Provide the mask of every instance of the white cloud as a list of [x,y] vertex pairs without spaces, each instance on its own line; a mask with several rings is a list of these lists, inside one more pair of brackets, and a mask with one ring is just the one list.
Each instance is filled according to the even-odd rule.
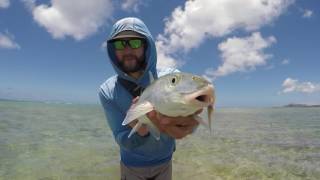
[[280,63],[283,65],[288,65],[290,63],[289,59],[285,59]]
[[313,13],[313,11],[306,9],[305,9],[303,13],[303,17],[302,15],[303,18],[308,18],[312,17]]
[[111,0],[93,0],[89,1],[85,0],[51,0],[50,5],[43,4],[39,5],[35,5],[33,0],[24,0],[27,4],[27,6],[32,8],[33,17],[36,22],[41,26],[45,28],[53,37],[58,39],[70,36],[77,40],[83,39],[90,35],[94,34],[106,21],[111,15],[113,11],[113,5]]
[[316,84],[311,82],[300,82],[296,79],[287,78],[283,83],[282,86],[283,88],[282,93],[296,92],[309,93],[319,92],[320,90],[320,84]]
[[176,61],[172,55],[180,51],[187,52],[191,49],[196,48],[207,39],[218,37],[222,37],[240,29],[250,32],[257,30],[264,25],[272,23],[277,17],[284,13],[288,6],[294,2],[294,0],[244,0],[240,1],[234,0],[193,0],[191,1],[186,1],[183,7],[179,6],[174,10],[169,18],[165,19],[165,28],[163,34],[158,35],[157,40],[164,48],[159,53],[165,57],[170,64],[176,64],[172,61]]
[[265,65],[267,60],[272,56],[263,52],[264,49],[267,48],[277,41],[276,40],[275,37],[271,36],[264,39],[259,32],[254,32],[251,36],[242,38],[235,37],[229,38],[225,41],[219,44],[218,48],[221,52],[221,56],[223,63],[216,69],[218,70],[208,69],[205,74],[213,79],[219,76],[225,76],[232,73],[237,72],[243,72],[253,70],[258,66]]
[[25,5],[28,9],[29,10],[32,12],[32,11],[36,5],[35,4],[36,0],[21,0]]
[[8,32],[4,33],[1,33],[0,31],[0,48],[7,49],[20,49],[19,43],[18,45],[14,40],[14,36]]
[[107,41],[105,41],[101,44],[100,48],[102,51],[106,51],[107,45]]
[[162,53],[158,53],[157,68],[161,69],[170,68],[176,68],[178,67],[178,63],[176,59],[175,59],[170,56],[166,55]]
[[0,8],[8,8],[10,4],[10,1],[8,0],[0,0]]
[[174,59],[173,57],[168,54],[167,54],[166,50],[163,45],[163,42],[161,41],[156,41],[157,57],[157,67],[161,69],[164,68],[169,68],[167,67],[175,68],[179,65],[178,60]]
[[216,78],[215,74],[215,70],[213,68],[210,68],[206,69],[204,74],[202,76],[208,80],[213,82]]
[[266,67],[265,66],[265,70],[270,70],[275,68],[274,64],[271,64]]
[[185,51],[198,47],[206,38],[221,37],[230,33],[237,29],[242,29],[246,31],[254,31],[265,25],[270,23],[286,10],[285,9],[294,1],[292,0],[243,0],[239,1],[235,0],[195,0],[186,2],[184,7],[177,7],[166,21],[164,34],[159,36],[161,40],[165,39],[164,44],[165,42],[169,53],[177,51],[181,49]]
[[145,3],[145,1],[133,0],[123,0],[123,3],[121,4],[121,8],[126,11],[132,11],[137,12],[139,11],[139,7]]

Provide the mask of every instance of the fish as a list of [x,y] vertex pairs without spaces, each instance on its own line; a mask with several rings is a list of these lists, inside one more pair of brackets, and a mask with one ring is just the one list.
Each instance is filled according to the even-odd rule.
[[[210,133],[212,132],[211,123],[212,119],[211,118],[214,111],[215,97],[215,89],[213,84],[205,78],[194,74],[183,72],[175,72],[162,76],[155,80],[154,79],[151,72],[149,72],[150,85],[146,87],[146,88],[140,96],[137,102],[131,105],[122,124],[124,126],[135,120],[138,120],[136,124],[132,129],[128,136],[129,139],[144,123],[146,125],[149,131],[155,139],[160,140],[160,131],[146,115],[149,112],[154,110],[157,112],[167,116],[174,117],[180,116],[185,117],[191,115],[201,124],[205,126],[209,126]],[[205,123],[203,119],[199,115],[195,115],[196,112],[203,108],[207,108],[208,123]]]

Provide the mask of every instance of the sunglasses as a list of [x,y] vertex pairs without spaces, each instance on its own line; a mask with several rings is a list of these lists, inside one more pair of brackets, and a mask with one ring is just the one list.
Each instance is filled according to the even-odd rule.
[[142,46],[143,42],[143,40],[141,39],[132,39],[128,40],[117,40],[113,41],[114,48],[117,50],[121,50],[125,49],[125,48],[128,44],[130,48],[135,49],[140,48]]

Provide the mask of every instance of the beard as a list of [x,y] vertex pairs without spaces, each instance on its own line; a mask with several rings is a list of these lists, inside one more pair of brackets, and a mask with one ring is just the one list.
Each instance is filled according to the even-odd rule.
[[137,72],[144,69],[146,64],[144,56],[139,57],[132,55],[127,55],[129,56],[124,56],[122,60],[117,63],[119,63],[119,67],[125,72],[128,73],[132,73]]

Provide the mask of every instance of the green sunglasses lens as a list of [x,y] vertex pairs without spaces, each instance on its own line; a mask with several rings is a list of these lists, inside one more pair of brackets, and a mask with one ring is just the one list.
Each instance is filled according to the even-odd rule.
[[133,39],[129,40],[117,40],[113,42],[114,46],[116,50],[121,50],[125,49],[125,46],[128,45],[131,47],[129,48],[135,49],[140,48],[142,45],[142,40],[140,39]]
[[124,49],[125,48],[124,43],[120,40],[116,41],[113,42],[115,49],[120,50]]
[[136,49],[136,48],[140,48],[142,44],[142,40],[138,39],[132,39],[134,40],[129,40],[129,44],[131,48]]

